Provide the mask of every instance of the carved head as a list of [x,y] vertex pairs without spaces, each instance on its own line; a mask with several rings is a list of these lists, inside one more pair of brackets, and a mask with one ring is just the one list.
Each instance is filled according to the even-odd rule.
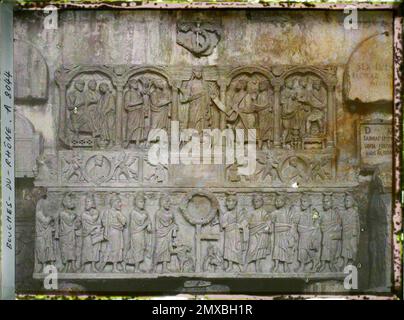
[[89,211],[91,209],[95,209],[96,207],[95,199],[93,194],[89,193],[88,193],[85,198],[85,210]]
[[97,166],[102,167],[104,162],[104,157],[101,155],[96,155],[94,159],[94,165]]
[[281,194],[277,194],[275,201],[275,205],[276,209],[279,209],[284,207],[286,203],[286,201],[285,196]]
[[133,78],[131,79],[130,79],[128,84],[129,86],[129,88],[136,90],[139,88],[138,80],[134,78]]
[[108,92],[109,90],[109,85],[106,83],[104,82],[99,85],[99,90],[101,94],[104,94]]
[[120,198],[117,194],[113,194],[110,200],[110,204],[111,208],[115,209],[116,210],[120,210],[122,205],[121,199]]
[[299,86],[303,89],[305,89],[307,86],[307,79],[304,77],[303,77],[299,79]]
[[246,80],[242,79],[241,79],[239,80],[238,80],[235,87],[236,91],[241,91],[246,89],[247,84]]
[[324,210],[328,210],[332,208],[333,206],[333,197],[332,193],[324,193],[323,195],[323,199],[322,204],[323,202],[323,208]]
[[302,210],[307,210],[311,205],[311,199],[308,194],[303,194],[300,199],[300,206]]
[[267,80],[263,80],[259,82],[259,89],[262,93],[262,91],[267,91],[269,88],[269,82]]
[[142,210],[145,208],[145,203],[146,199],[144,193],[142,192],[138,192],[135,197],[134,201],[134,205],[138,208]]
[[88,83],[88,87],[91,91],[95,91],[97,87],[97,82],[94,80],[90,80]]
[[84,80],[80,79],[74,82],[76,83],[74,85],[75,89],[81,92],[84,90],[85,84]]
[[154,81],[154,84],[156,88],[160,90],[164,90],[166,87],[166,82],[164,80],[158,79]]
[[355,202],[351,194],[347,193],[345,193],[344,202],[345,208],[348,209],[349,209],[353,207]]
[[287,79],[285,83],[287,88],[289,89],[293,89],[294,85],[294,80],[292,78],[288,78],[290,79]]
[[226,198],[226,206],[228,210],[233,210],[237,205],[237,196],[234,194],[228,194]]
[[320,90],[321,86],[321,81],[316,79],[316,80],[313,81],[312,87],[316,90]]
[[255,209],[259,209],[260,208],[264,205],[264,201],[262,195],[260,194],[255,194],[253,198],[253,205]]
[[200,67],[194,67],[192,71],[193,75],[193,78],[198,79],[202,79],[202,68]]
[[298,163],[297,158],[293,157],[289,159],[289,165],[295,168],[297,167]]
[[160,199],[160,207],[166,210],[169,210],[171,206],[171,202],[169,196],[167,195],[162,195]]
[[66,193],[62,201],[62,204],[65,209],[73,210],[76,206],[73,198],[73,194],[71,193]]
[[259,85],[257,81],[258,80],[250,80],[249,82],[248,80],[247,87],[247,92],[251,94],[252,93],[257,93],[258,91],[258,85]]

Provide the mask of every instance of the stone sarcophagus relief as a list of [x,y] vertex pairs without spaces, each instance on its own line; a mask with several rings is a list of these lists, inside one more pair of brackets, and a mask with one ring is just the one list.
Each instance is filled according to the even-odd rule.
[[[355,175],[340,175],[337,170],[336,125],[336,68],[332,66],[160,66],[82,65],[61,68],[55,73],[60,97],[59,116],[58,149],[52,160],[40,162],[35,184],[48,190],[38,203],[36,210],[35,277],[42,277],[45,265],[56,265],[61,277],[81,279],[100,278],[150,278],[174,276],[222,278],[233,277],[235,273],[240,277],[338,279],[343,277],[344,267],[355,262],[357,256],[360,230],[358,208],[354,195],[358,182]],[[165,161],[155,162],[151,156],[153,150],[166,157]]]
[[105,277],[152,278],[159,275],[170,276],[181,276],[232,277],[235,272],[240,276],[277,277],[340,278],[345,266],[356,260],[359,237],[359,220],[356,202],[350,192],[263,192],[257,193],[228,191],[228,192],[197,190],[186,192],[179,190],[168,192],[123,190],[118,193],[106,191],[81,191],[52,191],[37,203],[36,220],[36,255],[35,276],[40,277],[45,265],[50,264],[56,265],[62,277],[83,278],[92,276]]

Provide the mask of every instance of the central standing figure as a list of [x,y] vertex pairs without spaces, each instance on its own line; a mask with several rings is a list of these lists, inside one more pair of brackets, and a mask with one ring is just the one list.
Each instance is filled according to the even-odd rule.
[[155,248],[154,259],[154,267],[156,272],[158,264],[162,264],[162,268],[161,272],[164,273],[168,271],[167,265],[171,262],[171,257],[174,253],[173,247],[173,243],[177,233],[178,229],[178,225],[176,224],[169,197],[167,195],[163,195],[160,200],[160,208],[156,214],[156,220],[155,224],[156,234]]
[[150,245],[150,235],[152,230],[152,226],[151,221],[147,212],[145,208],[146,200],[144,193],[140,192],[135,196],[134,201],[134,207],[129,216],[129,226],[130,248],[126,255],[126,263],[134,265],[135,272],[140,272],[140,265],[144,260],[147,247]]
[[239,271],[243,271],[241,267],[244,263],[243,254],[243,243],[246,238],[247,232],[247,222],[242,215],[238,214],[237,209],[237,199],[236,195],[232,194],[228,194],[226,201],[226,205],[227,211],[221,216],[220,220],[220,224],[224,231],[224,259],[228,265],[226,271],[234,271],[234,264],[238,265]]
[[118,264],[121,264],[123,260],[123,253],[124,247],[123,230],[126,224],[126,218],[121,210],[122,205],[120,197],[116,194],[113,194],[110,200],[110,207],[103,213],[102,223],[104,227],[105,232],[104,237],[107,241],[106,247],[104,251],[103,264],[101,270],[103,269],[107,263],[113,263],[113,268],[112,272],[118,272]]

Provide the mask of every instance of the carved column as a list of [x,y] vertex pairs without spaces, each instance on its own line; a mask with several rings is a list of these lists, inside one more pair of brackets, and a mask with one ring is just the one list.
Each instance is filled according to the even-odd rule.
[[327,147],[333,147],[335,144],[335,114],[336,112],[334,102],[334,91],[335,85],[336,84],[332,83],[328,85],[327,96],[327,106],[328,104],[327,113],[327,119],[324,120],[327,121]]
[[[225,104],[226,104],[226,87],[227,87],[226,83],[224,79],[221,79],[217,82],[220,88],[220,95],[219,99]],[[226,128],[226,116],[221,110],[220,112],[219,125],[219,129],[223,130],[224,129]]]
[[122,141],[122,137],[124,136],[123,130],[123,126],[122,122],[123,118],[123,90],[124,84],[120,81],[118,83],[117,81],[117,86],[116,107],[116,130],[115,145],[120,145]]
[[281,86],[280,82],[277,81],[273,83],[274,91],[274,107],[273,111],[274,115],[274,147],[276,148],[280,148],[281,146],[281,116],[280,95],[280,90]]
[[60,124],[59,138],[66,142],[67,132],[67,128],[66,123],[67,119],[66,114],[66,85],[64,81],[61,81],[59,85],[60,87],[60,97],[61,95],[60,104],[60,109],[59,126]]

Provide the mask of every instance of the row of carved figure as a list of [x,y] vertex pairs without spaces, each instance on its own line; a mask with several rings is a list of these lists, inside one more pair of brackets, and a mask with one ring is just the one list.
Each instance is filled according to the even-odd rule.
[[[159,208],[152,219],[146,207],[146,198],[142,191],[134,196],[133,205],[128,214],[123,212],[121,195],[111,194],[107,208],[100,210],[92,193],[86,194],[82,212],[78,212],[77,198],[73,193],[66,193],[63,198],[61,208],[57,215],[51,215],[45,208],[46,199],[40,199],[37,205],[36,220],[36,272],[40,272],[47,264],[55,264],[59,253],[61,262],[60,272],[163,272],[224,272],[263,272],[264,268],[268,272],[338,272],[345,266],[354,262],[356,258],[359,238],[359,220],[357,207],[351,194],[347,193],[343,195],[343,210],[339,210],[333,205],[333,194],[322,194],[322,211],[313,209],[311,196],[303,193],[296,204],[287,205],[286,194],[276,194],[273,210],[269,211],[265,208],[263,196],[258,194],[253,195],[251,209],[239,210],[237,194],[231,193],[226,194],[224,210],[218,210],[215,220],[223,241],[210,237],[209,244],[200,257],[195,256],[197,249],[177,239],[184,225],[176,220],[177,208],[173,206],[169,195],[163,194],[159,200]],[[150,259],[152,264],[146,269],[141,267],[146,259]],[[129,236],[128,245],[124,240],[125,230]],[[201,242],[202,237],[195,234],[195,239]]]
[[327,135],[328,93],[329,87],[315,71],[305,72],[297,72],[287,77],[279,92],[279,97],[275,100],[275,91],[268,76],[259,70],[238,73],[232,77],[223,94],[218,82],[206,79],[202,68],[194,67],[190,79],[180,81],[180,85],[172,87],[166,76],[155,71],[145,72],[130,77],[123,89],[122,98],[117,99],[118,94],[113,83],[104,73],[95,71],[78,73],[66,88],[66,106],[67,112],[63,121],[67,122],[67,135],[74,146],[93,146],[103,148],[120,143],[126,148],[130,145],[143,147],[157,140],[153,129],[163,129],[169,131],[171,120],[180,121],[180,129],[193,129],[200,133],[205,129],[218,128],[255,129],[258,148],[281,147],[291,149],[303,149],[306,145],[322,149]]

